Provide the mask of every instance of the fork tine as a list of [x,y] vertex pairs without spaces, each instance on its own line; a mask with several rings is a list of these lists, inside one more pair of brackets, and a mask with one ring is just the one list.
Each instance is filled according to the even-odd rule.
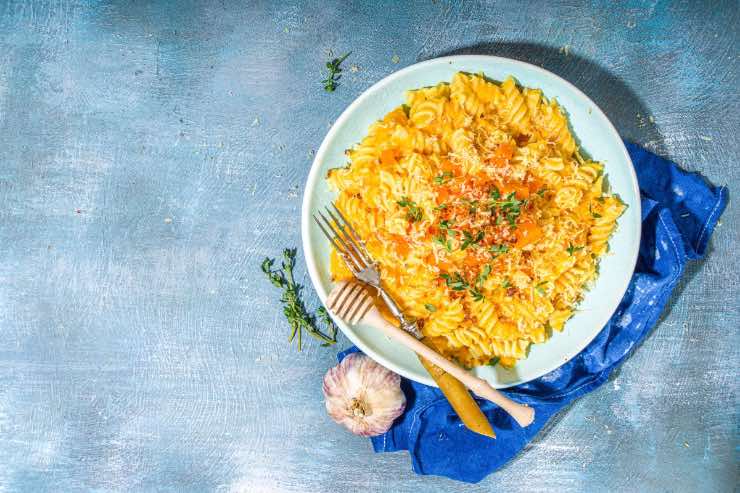
[[366,265],[370,265],[370,264],[365,253],[361,247],[361,243],[353,238],[353,235],[347,232],[344,227],[342,223],[349,225],[345,219],[341,220],[334,215],[330,209],[326,207],[326,211],[332,218],[337,227],[343,234],[344,238],[352,247],[356,252],[359,257],[364,263]]
[[355,276],[359,270],[356,267],[353,262],[349,261],[346,254],[344,250],[335,240],[335,236],[328,232],[324,226],[318,218],[314,214],[313,217],[315,221],[328,240],[329,240],[336,250],[345,261],[346,264]]
[[312,217],[327,238],[338,252],[338,253],[343,254],[343,251],[341,247],[336,243],[334,239],[334,235],[330,234],[324,227],[316,216],[317,215],[313,215]]
[[[358,267],[358,263],[352,254],[347,252],[346,247],[341,246],[336,240],[342,241],[340,238],[334,234],[334,229],[329,226],[325,227],[318,218],[314,214],[313,218],[326,237],[334,247],[337,252],[343,259],[347,267],[355,277],[362,270],[362,266]],[[327,231],[327,227],[328,227],[331,232]]]
[[347,220],[336,205],[332,202],[331,204],[334,209],[344,224],[346,224],[353,238],[360,248],[362,253],[364,257],[369,257],[364,247],[364,243],[355,230],[350,221]]
[[341,235],[334,228],[331,223],[321,211],[318,211],[318,214],[324,222],[325,225],[334,233],[333,237],[324,229],[320,223],[319,224],[322,230],[331,240],[333,245],[336,247],[338,246],[334,240],[338,240],[342,247],[343,248],[337,248],[337,250],[351,269],[356,274],[364,268],[364,266],[359,260],[356,255],[348,246]]

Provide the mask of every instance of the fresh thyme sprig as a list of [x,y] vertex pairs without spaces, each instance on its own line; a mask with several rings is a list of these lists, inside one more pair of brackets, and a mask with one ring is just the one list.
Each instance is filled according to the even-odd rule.
[[[264,258],[260,268],[274,286],[283,290],[281,301],[283,305],[283,312],[291,328],[289,343],[297,337],[298,350],[302,350],[302,334],[303,330],[313,337],[322,342],[322,346],[329,346],[336,343],[337,328],[329,316],[324,307],[320,307],[314,315],[309,314],[305,307],[300,292],[303,287],[295,282],[293,272],[295,264],[296,249],[283,249],[283,258],[280,269],[272,269],[276,259]],[[323,332],[317,328],[317,315],[326,327],[327,331]]]
[[341,64],[351,53],[350,51],[342,56],[331,60],[326,63],[326,67],[329,71],[328,77],[322,81],[326,92],[334,92],[338,85],[338,81],[341,77],[342,70],[341,68]]
[[490,194],[492,200],[490,203],[490,207],[492,211],[499,210],[500,214],[497,218],[497,224],[499,224],[498,219],[502,217],[507,221],[512,228],[516,228],[516,221],[521,213],[521,208],[525,206],[529,202],[525,199],[519,200],[514,192],[509,193],[506,197],[502,198],[502,196],[498,189],[494,188]]
[[444,280],[449,288],[455,291],[462,291],[468,289],[469,285],[467,281],[459,273],[455,273],[452,275],[444,273],[439,276]]
[[402,207],[407,208],[406,219],[411,222],[416,222],[421,220],[423,216],[423,212],[421,208],[413,201],[412,201],[407,197],[403,197],[401,201],[397,201],[397,204]]
[[475,237],[468,231],[463,231],[464,238],[459,250],[465,250],[471,245],[477,245],[482,241],[484,237],[484,231],[479,231]]
[[448,252],[452,252],[452,243],[448,236],[454,236],[458,233],[451,229],[450,229],[453,223],[449,220],[442,220],[439,225],[440,234],[433,240],[443,246]]
[[468,291],[474,300],[475,301],[480,301],[484,299],[484,296],[480,290],[482,284],[490,273],[490,266],[487,265],[483,273],[476,278],[474,284],[472,285],[459,273],[450,274],[444,273],[440,275],[441,279],[445,280],[447,286],[454,291]]

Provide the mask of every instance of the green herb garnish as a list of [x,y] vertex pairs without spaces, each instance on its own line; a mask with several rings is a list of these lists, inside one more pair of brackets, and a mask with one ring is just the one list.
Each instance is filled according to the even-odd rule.
[[535,286],[535,290],[542,296],[544,297],[546,294],[542,286],[543,286],[549,282],[547,281],[543,281]]
[[329,316],[327,311],[322,307],[317,310],[316,315],[325,324],[328,334],[323,332],[317,328],[316,316],[309,314],[300,295],[302,285],[295,283],[293,272],[296,253],[296,249],[284,249],[281,269],[273,269],[275,260],[270,258],[264,258],[260,268],[274,286],[283,290],[281,301],[283,305],[283,312],[291,328],[289,343],[297,336],[299,352],[302,348],[302,333],[304,329],[308,334],[322,342],[322,346],[328,346],[336,343],[337,328]]
[[577,252],[581,250],[583,250],[584,247],[583,246],[579,247],[574,247],[571,242],[566,250],[570,256],[573,256],[575,252]]
[[452,224],[450,220],[442,220],[439,225],[439,228],[441,233],[439,236],[435,237],[434,241],[444,246],[447,251],[450,252],[452,251],[452,245],[451,241],[447,238],[448,234],[453,236],[457,233],[455,231],[450,229]]
[[329,61],[326,63],[326,67],[329,71],[328,77],[322,81],[326,92],[334,92],[338,85],[338,81],[341,77],[341,64],[351,53],[350,51],[342,56]]
[[589,203],[589,212],[593,218],[601,218],[602,216],[601,214],[593,212],[592,209],[592,205],[593,204]]
[[466,290],[469,286],[468,282],[458,273],[453,274],[455,275],[446,274],[446,273],[439,276],[446,281],[447,286],[451,289],[455,291],[461,291]]
[[396,202],[399,206],[407,208],[406,219],[411,222],[421,221],[423,214],[422,210],[418,207],[416,203],[408,199],[408,197],[403,197],[402,200]]
[[545,332],[546,336],[548,339],[552,337],[553,331],[553,329],[549,321],[546,321],[544,327]]
[[496,356],[490,359],[488,363],[486,363],[486,366],[495,366],[499,363],[500,359],[500,357]]
[[543,197],[546,191],[546,189],[544,188],[541,189],[536,192],[536,193],[538,196]]
[[490,274],[491,270],[491,266],[487,263],[482,270],[478,275],[476,279],[476,284],[477,286],[481,286],[487,279]]
[[452,246],[451,241],[444,236],[438,236],[434,238],[435,242],[443,246],[448,252],[452,252]]
[[439,175],[434,178],[435,185],[436,184],[441,185],[453,177],[453,175],[450,171],[446,171]]
[[435,211],[439,211],[444,210],[448,207],[447,204],[443,203],[434,208]]
[[527,199],[521,200],[517,199],[514,192],[512,192],[503,199],[501,199],[498,190],[494,189],[496,196],[492,193],[491,195],[494,200],[489,204],[492,211],[498,210],[500,214],[497,218],[497,224],[501,223],[498,218],[503,217],[509,224],[512,228],[516,228],[516,220],[521,213],[521,208],[527,204]]
[[508,252],[509,248],[507,245],[502,244],[500,245],[493,245],[489,247],[489,252],[491,252],[494,256],[494,258],[500,254],[502,254]]
[[437,310],[437,308],[432,304],[428,304],[428,303],[424,305],[427,311],[428,311],[431,313],[436,312]]
[[477,210],[479,202],[478,200],[475,200],[461,199],[468,205],[468,209],[469,213],[474,214],[478,211]]
[[469,291],[475,302],[476,301],[480,301],[484,299],[484,297],[477,287],[473,286],[469,288]]
[[470,286],[469,282],[459,273],[452,274],[440,274],[440,278],[444,279],[449,288],[455,291],[463,291],[468,290],[475,301],[480,301],[485,298],[477,286]]
[[475,280],[475,284],[469,288],[469,292],[475,301],[480,301],[484,299],[483,295],[480,291],[480,289],[490,274],[491,270],[491,266],[488,264],[486,264],[478,275]]
[[458,233],[450,228],[455,224],[452,220],[441,220],[439,226],[440,230],[447,234],[455,236]]
[[484,231],[479,231],[475,237],[468,231],[463,231],[464,238],[459,250],[464,250],[468,248],[472,244],[478,244],[484,237]]
[[505,278],[502,284],[502,286],[504,289],[508,289],[512,287],[512,285],[509,279],[507,278]]

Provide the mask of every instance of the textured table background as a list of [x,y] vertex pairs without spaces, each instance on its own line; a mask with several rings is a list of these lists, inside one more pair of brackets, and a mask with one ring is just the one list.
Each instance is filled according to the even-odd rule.
[[[312,156],[332,121],[361,92],[387,74],[417,61],[452,53],[493,53],[537,63],[575,83],[598,103],[624,135],[737,192],[740,185],[738,130],[738,3],[664,2],[542,3],[535,5],[423,2],[417,4],[321,2],[308,4],[203,2],[150,4],[0,1],[0,491],[154,490],[187,491],[546,491],[732,491],[738,479],[738,235],[740,216],[731,203],[717,231],[707,260],[692,264],[664,316],[649,338],[607,385],[568,408],[527,450],[502,471],[473,487],[412,473],[406,453],[373,455],[369,442],[345,433],[324,415],[320,382],[335,353],[309,342],[301,354],[290,348],[275,289],[259,274],[258,261],[300,241],[298,221],[302,189]],[[321,90],[322,67],[329,55],[352,50],[341,85],[334,95]]]

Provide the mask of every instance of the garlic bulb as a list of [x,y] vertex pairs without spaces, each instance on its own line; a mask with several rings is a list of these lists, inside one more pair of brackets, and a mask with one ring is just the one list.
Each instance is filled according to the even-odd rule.
[[406,399],[400,387],[400,376],[390,371],[363,354],[354,353],[345,357],[340,364],[328,370],[323,380],[323,390],[327,412],[333,420],[349,429],[352,433],[367,437],[382,434],[390,428],[393,422],[405,409]]

